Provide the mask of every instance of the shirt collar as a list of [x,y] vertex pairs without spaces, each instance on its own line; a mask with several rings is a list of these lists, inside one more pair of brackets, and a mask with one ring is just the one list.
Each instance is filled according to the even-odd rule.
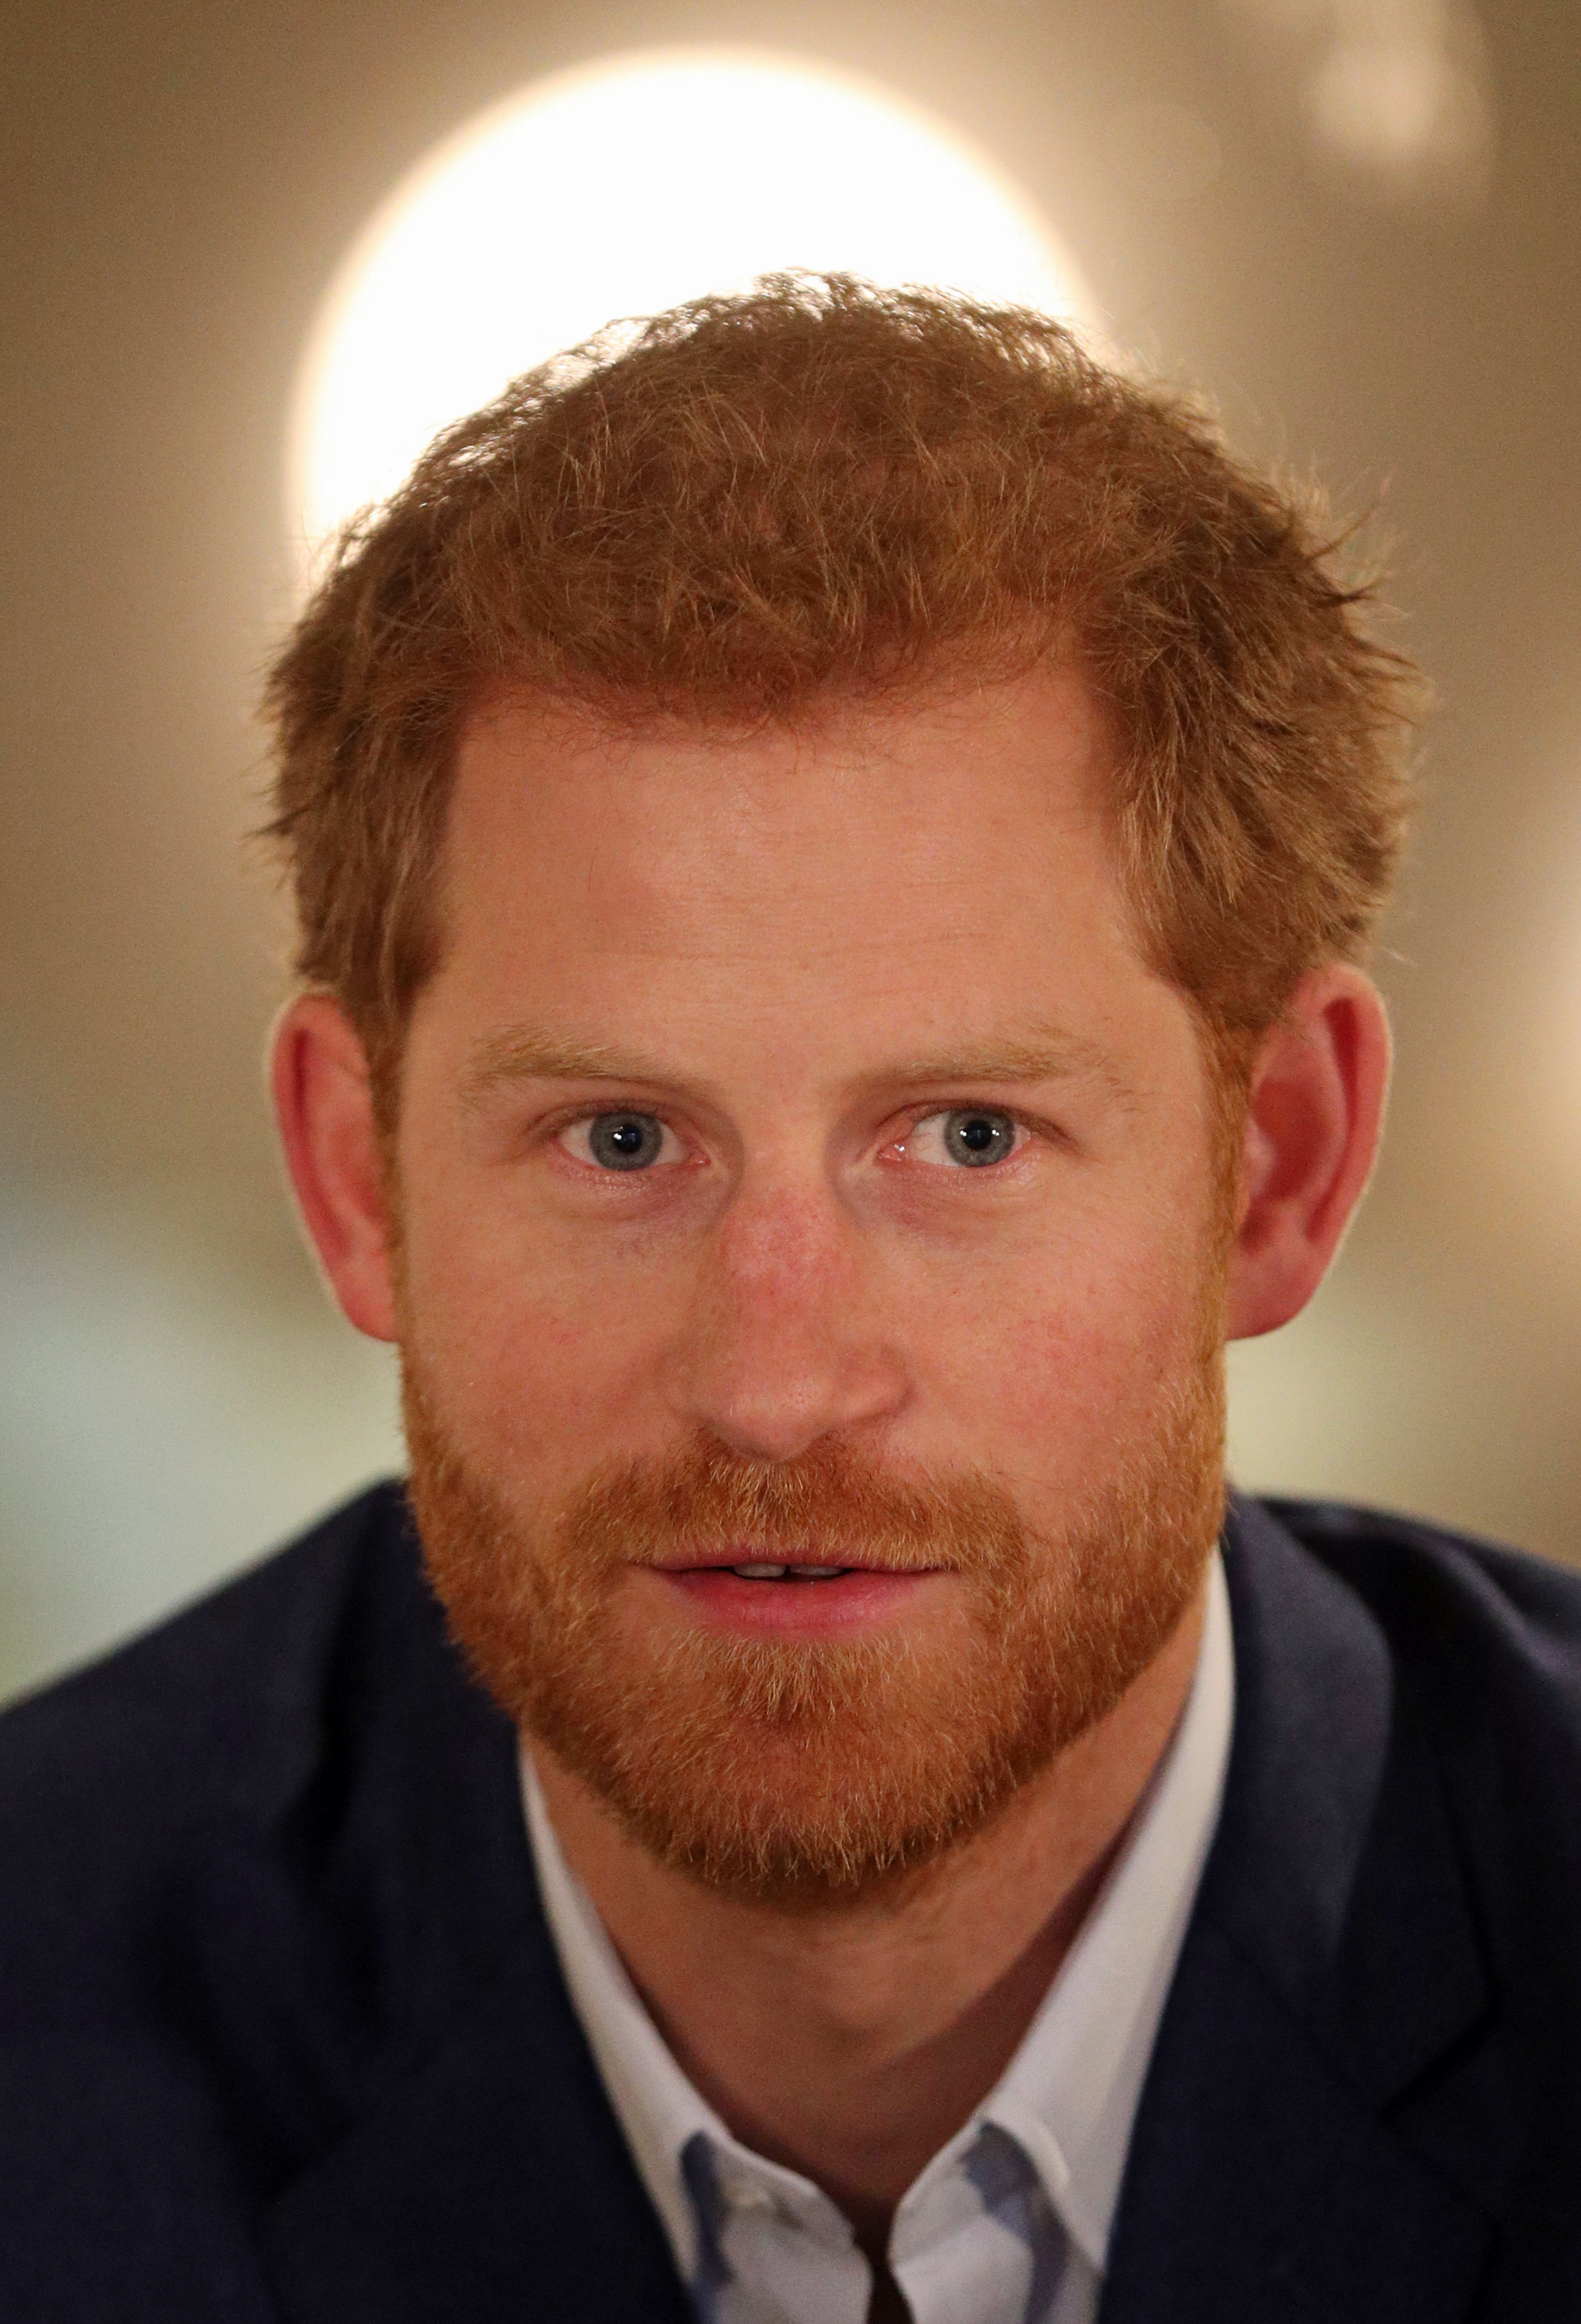
[[[1009,2066],[965,2126],[927,2165],[899,2206],[904,2218],[959,2161],[985,2122],[995,2124],[1025,2152],[1064,2227],[1095,2272],[1103,2272],[1127,2145],[1160,2017],[1218,1814],[1234,1719],[1234,1659],[1228,1600],[1220,1559],[1213,1556],[1197,1669],[1176,1732],[1152,1776],[1102,1888]],[[680,2070],[639,1998],[587,1895],[565,1862],[527,1752],[520,1756],[526,1814],[543,1905],[568,1988],[639,2174],[659,2216],[685,2281],[691,2282],[698,2261],[698,2227],[681,2159],[691,2139],[703,2133],[727,2167],[744,2171],[808,2225],[833,2229],[832,2205],[802,2176],[745,2150]]]
[[1096,2269],[1103,2270],[1131,2132],[1167,1993],[1218,1816],[1234,1722],[1234,1661],[1227,1591],[1217,1554],[1209,1578],[1204,1629],[1192,1685],[1171,1745],[1156,1767],[1100,1893],[1014,2058],[977,2113],[1015,2135],[1034,2164],[1067,2229]]
[[526,1813],[539,1890],[566,1986],[637,2168],[663,2225],[684,2281],[690,2283],[696,2271],[699,2229],[683,2172],[682,2154],[697,2132],[728,2147],[735,2144],[727,2127],[680,2070],[635,1989],[587,1893],[567,1865],[554,1831],[529,1753],[523,1748],[520,1758]]

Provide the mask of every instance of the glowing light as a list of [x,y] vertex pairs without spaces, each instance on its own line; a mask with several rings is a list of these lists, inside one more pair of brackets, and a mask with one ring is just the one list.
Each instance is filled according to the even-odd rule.
[[1219,0],[1224,12],[1250,33],[1280,79],[1293,67],[1305,120],[1319,151],[1358,178],[1397,195],[1475,199],[1487,189],[1496,138],[1486,42],[1471,0]]
[[476,119],[423,161],[380,208],[346,257],[323,304],[299,373],[289,457],[288,524],[306,559],[351,512],[392,491],[440,427],[488,400],[513,376],[617,318],[649,313],[705,292],[735,290],[776,268],[842,269],[886,284],[924,282],[1041,309],[1092,328],[1091,305],[1076,271],[1029,201],[985,154],[951,127],[882,88],[805,61],[757,51],[682,50],[629,55],[540,82]]
[[1488,107],[1475,81],[1444,48],[1429,41],[1363,39],[1342,41],[1332,49],[1310,84],[1309,105],[1319,135],[1341,158],[1408,180],[1426,173],[1475,171],[1482,165],[1491,136]]

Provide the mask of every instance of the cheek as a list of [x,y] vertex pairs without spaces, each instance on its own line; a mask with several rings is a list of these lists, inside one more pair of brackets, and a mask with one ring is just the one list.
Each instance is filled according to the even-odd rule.
[[948,1305],[948,1328],[940,1331],[938,1309],[917,1316],[912,1340],[925,1404],[948,1418],[951,1436],[963,1455],[1074,1489],[1111,1471],[1117,1448],[1147,1436],[1155,1425],[1160,1399],[1195,1364],[1200,1344],[1204,1287],[1201,1246],[1188,1231],[1141,1231],[1134,1220],[1033,1255],[1001,1275],[986,1272],[972,1288],[959,1286]]
[[449,1423],[469,1452],[503,1481],[511,1477],[541,1489],[580,1475],[613,1449],[636,1450],[630,1436],[661,1358],[669,1296],[648,1268],[580,1269],[558,1264],[540,1249],[510,1208],[492,1209],[475,1187],[472,1202],[433,1201],[412,1207],[406,1223],[405,1286],[409,1330]]

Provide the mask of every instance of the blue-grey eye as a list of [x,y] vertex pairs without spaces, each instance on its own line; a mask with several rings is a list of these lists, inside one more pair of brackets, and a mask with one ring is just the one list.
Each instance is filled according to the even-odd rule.
[[654,1116],[633,1112],[615,1112],[594,1117],[587,1125],[587,1144],[591,1157],[601,1167],[629,1172],[647,1167],[657,1159],[663,1147],[664,1125]]
[[1013,1118],[1001,1112],[979,1109],[961,1109],[947,1112],[942,1124],[943,1147],[952,1161],[968,1167],[979,1167],[1005,1159],[1015,1150],[1016,1126]]

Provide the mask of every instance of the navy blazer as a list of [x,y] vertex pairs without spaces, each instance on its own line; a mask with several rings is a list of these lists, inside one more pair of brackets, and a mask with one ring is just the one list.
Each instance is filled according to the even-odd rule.
[[[690,2310],[567,1999],[534,1887],[510,1728],[463,1672],[426,1585],[399,1488],[381,1487],[179,1619],[0,1719],[0,2317],[23,2324],[685,2324]],[[1581,2318],[1581,1578],[1420,1527],[1331,1508],[1236,1503],[1226,1534],[1238,1695],[1224,1810],[1145,2081],[1117,2220],[1101,2324],[1576,2324]]]

